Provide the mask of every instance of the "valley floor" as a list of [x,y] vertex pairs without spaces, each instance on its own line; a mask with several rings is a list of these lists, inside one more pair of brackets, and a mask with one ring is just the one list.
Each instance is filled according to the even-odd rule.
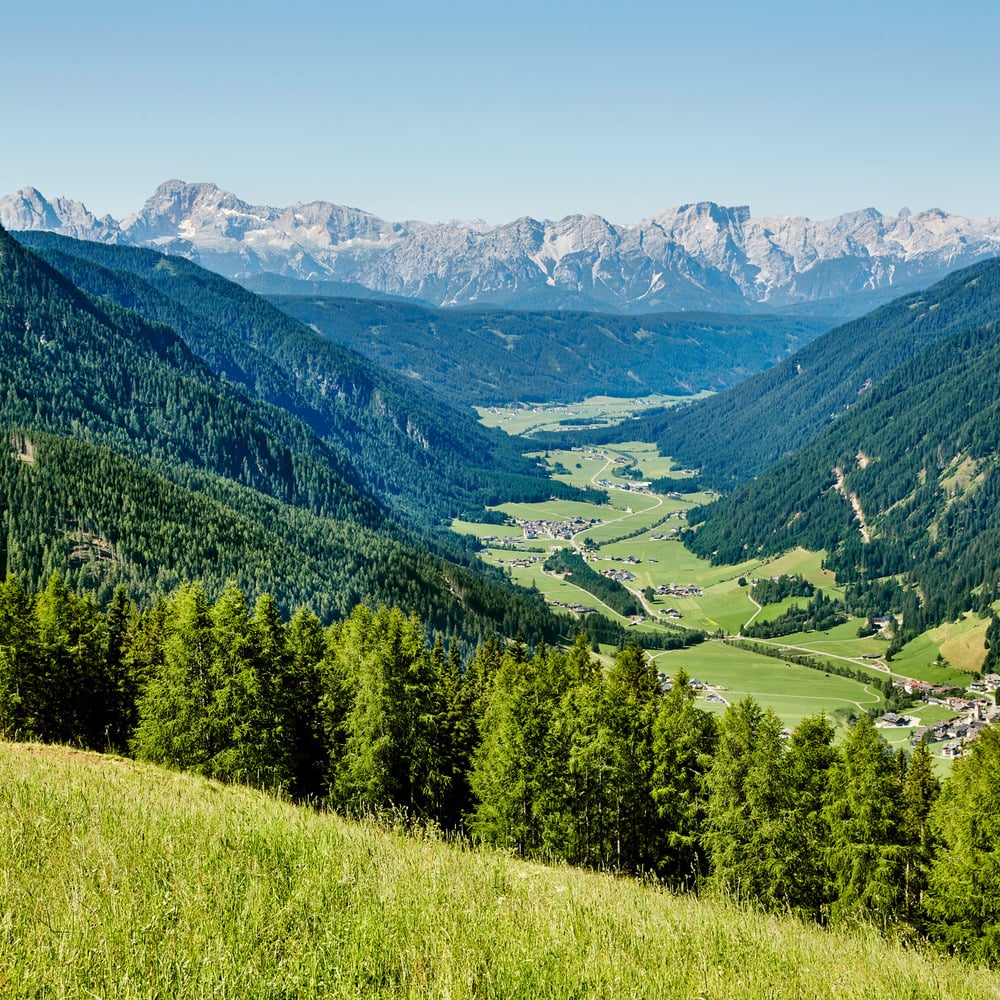
[[[645,484],[663,476],[690,477],[646,442],[541,452],[556,479],[578,486],[607,489],[609,506],[552,499],[540,504],[503,504],[499,509],[509,518],[505,525],[456,522],[452,529],[481,538],[483,560],[505,568],[515,583],[539,589],[549,604],[585,622],[581,609],[591,607],[634,628],[637,637],[665,628],[702,630],[713,636],[733,636],[753,620],[772,620],[801,598],[789,598],[762,608],[750,597],[752,579],[798,573],[829,595],[843,596],[832,573],[822,568],[823,554],[797,549],[776,558],[752,559],[735,566],[714,565],[688,551],[677,538],[691,509],[713,498],[707,493],[654,494]],[[860,638],[856,620],[823,632],[801,633],[758,642],[773,649],[777,659],[712,641],[684,649],[652,654],[661,673],[672,677],[681,668],[704,684],[705,706],[718,712],[747,694],[773,709],[790,729],[806,716],[825,711],[842,729],[855,713],[884,707],[883,694],[863,681],[827,673],[779,659],[799,654],[847,667],[876,681],[907,678],[964,689],[983,661],[986,621],[970,617],[929,632],[910,643],[888,664],[883,657],[889,641],[880,635]],[[599,599],[543,568],[546,558],[556,548],[571,548],[583,555],[597,572],[615,573],[643,605],[643,620],[622,618]],[[488,419],[519,432],[578,409],[582,418],[611,419],[633,401],[599,401],[567,408],[529,408],[489,412]],[[890,743],[904,745],[925,726],[962,713],[924,704],[909,713],[918,725],[894,727],[883,732]],[[940,740],[934,750],[944,771],[950,764],[942,755],[954,749],[954,740]]]

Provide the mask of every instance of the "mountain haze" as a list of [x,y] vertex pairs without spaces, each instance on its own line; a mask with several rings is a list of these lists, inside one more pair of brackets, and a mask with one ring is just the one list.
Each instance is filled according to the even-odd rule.
[[700,467],[705,480],[725,488],[759,475],[842,417],[900,365],[930,345],[958,331],[978,327],[1000,314],[1000,263],[988,261],[955,273],[927,289],[904,297],[822,335],[785,360],[716,395],[675,410],[645,417],[629,425],[628,434],[642,440],[656,440],[662,453],[671,455],[679,464]]
[[151,247],[190,258],[226,276],[249,279],[264,273],[352,284],[383,293],[416,298],[440,306],[487,304],[514,308],[595,310],[646,313],[678,310],[745,311],[857,297],[856,313],[898,294],[924,286],[956,268],[1000,252],[1000,219],[968,220],[936,209],[886,216],[871,208],[819,222],[796,216],[753,219],[747,207],[724,207],[708,201],[683,205],[626,226],[590,214],[550,222],[524,218],[506,224],[390,222],[360,210],[320,201],[280,208],[253,205],[211,184],[172,180],[162,184],[139,211],[120,221],[95,217],[81,203],[62,198],[52,201],[31,187],[0,199],[0,224],[13,230],[41,229],[93,240]]
[[433,309],[409,303],[293,295],[267,296],[270,302],[333,341],[350,347],[388,369],[404,374],[462,404],[490,405],[522,400],[572,402],[593,395],[644,396],[653,393],[685,395],[723,389],[779,361],[829,328],[829,321],[791,316],[678,313],[636,316],[568,311],[529,312],[479,308]]

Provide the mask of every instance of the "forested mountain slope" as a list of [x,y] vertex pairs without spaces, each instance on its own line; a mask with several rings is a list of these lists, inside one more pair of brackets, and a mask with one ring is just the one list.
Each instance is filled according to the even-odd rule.
[[117,585],[144,604],[187,581],[198,580],[213,597],[232,581],[253,600],[269,592],[286,615],[302,604],[311,606],[324,622],[345,616],[357,603],[398,605],[420,614],[430,628],[471,642],[496,632],[555,638],[567,628],[550,614],[539,597],[513,588],[500,576],[454,550],[450,561],[397,532],[322,517],[222,479],[202,476],[197,488],[185,487],[113,451],[66,437],[4,429],[0,445],[0,577],[14,571],[32,587],[41,586],[51,573],[59,572],[70,585],[107,600]]
[[701,468],[706,481],[724,488],[757,475],[808,441],[864,399],[872,387],[921,350],[956,331],[977,327],[1000,314],[1000,262],[990,261],[958,272],[923,292],[909,295],[821,336],[788,359],[726,391],[676,411],[668,411],[629,422],[625,432],[629,439],[656,440],[662,453],[672,455],[679,464]]
[[356,479],[350,462],[283,409],[247,397],[237,385],[214,376],[175,333],[107,300],[93,300],[0,230],[0,575],[15,571],[34,586],[57,570],[73,584],[107,597],[118,584],[147,602],[187,579],[199,579],[215,594],[232,578],[251,595],[272,592],[286,611],[309,602],[326,618],[341,615],[359,601],[394,603],[424,615],[430,627],[471,640],[493,632],[555,637],[567,627],[547,610],[539,596],[516,591],[500,574],[479,568],[457,542],[431,541],[396,524]]
[[325,516],[346,517],[375,525],[381,518],[378,504],[359,487],[351,463],[290,415],[273,406],[252,400],[231,385],[216,378],[174,331],[109,302],[96,303],[0,230],[0,413],[6,425],[77,436],[155,464],[164,473],[186,483],[197,473],[212,473]]
[[815,318],[678,313],[631,316],[558,311],[531,312],[473,309],[434,309],[401,302],[381,302],[312,295],[282,295],[269,298],[276,306],[337,342],[357,350],[387,368],[416,379],[462,404],[491,405],[521,400],[573,402],[591,395],[635,396],[653,393],[684,394],[725,388],[781,360],[829,328],[829,322]]
[[384,372],[358,354],[332,343],[241,287],[180,258],[170,258],[151,251],[81,242],[49,234],[28,233],[18,235],[72,281],[92,294],[135,310],[151,321],[169,324],[214,371],[251,395],[295,414],[328,444],[348,454],[362,483],[378,498],[409,517],[428,522],[475,510],[504,499],[540,499],[564,487],[548,483],[505,434],[479,426],[471,409],[457,409],[407,380]]
[[[942,339],[895,369],[816,439],[738,491],[703,510],[701,526],[686,539],[693,550],[725,562],[746,558],[747,552],[776,552],[797,544],[828,551],[828,563],[842,580],[862,583],[898,575],[918,588],[909,597],[910,629],[952,617],[970,606],[985,608],[1000,592],[1000,322],[992,320]],[[964,278],[970,291],[981,287],[988,303],[993,300],[999,269],[989,268]]]

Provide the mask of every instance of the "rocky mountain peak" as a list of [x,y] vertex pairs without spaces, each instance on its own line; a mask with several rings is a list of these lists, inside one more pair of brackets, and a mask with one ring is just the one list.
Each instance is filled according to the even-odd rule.
[[281,208],[253,205],[211,183],[190,183],[175,179],[161,184],[138,212],[119,222],[96,218],[80,203],[62,199],[50,201],[32,187],[0,200],[0,223],[11,229],[46,229],[81,238],[150,246],[195,258],[203,265],[236,279],[265,271],[300,278],[352,282],[378,292],[415,297],[443,305],[494,304],[526,308],[577,308],[632,312],[679,310],[742,310],[816,302],[840,297],[881,295],[883,299],[928,284],[949,271],[1000,252],[1000,219],[969,220],[935,209],[886,217],[872,206],[820,223],[801,216],[752,217],[749,206],[724,206],[708,200],[683,204],[626,227],[592,214],[541,222],[528,216],[507,224],[390,222],[361,210],[319,200]]
[[60,197],[50,201],[35,188],[28,186],[11,195],[0,198],[0,225],[9,230],[46,230],[77,238],[101,242],[114,242],[118,234],[118,223],[109,215],[99,218],[89,211],[83,203]]

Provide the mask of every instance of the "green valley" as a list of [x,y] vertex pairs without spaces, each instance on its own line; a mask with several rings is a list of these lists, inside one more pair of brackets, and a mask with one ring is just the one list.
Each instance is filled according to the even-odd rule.
[[[700,632],[710,636],[735,636],[749,623],[771,621],[805,599],[791,597],[761,606],[752,597],[754,579],[801,577],[835,599],[845,600],[845,588],[827,566],[825,553],[798,548],[734,562],[711,560],[692,552],[683,542],[690,514],[717,496],[703,493],[655,494],[644,484],[673,476],[681,485],[691,472],[678,469],[650,443],[624,442],[618,445],[588,446],[539,452],[557,481],[607,489],[608,504],[590,505],[552,499],[536,504],[505,504],[494,509],[507,520],[504,525],[455,522],[452,530],[480,539],[482,560],[506,571],[514,582],[539,593],[557,612],[574,615],[585,628],[589,607],[618,618],[641,643],[660,633]],[[853,618],[831,629],[752,641],[770,654],[711,641],[651,654],[659,672],[672,677],[681,668],[706,685],[707,705],[717,712],[746,695],[773,709],[789,728],[823,710],[844,730],[860,712],[886,712],[892,683],[906,677],[963,691],[982,667],[987,621],[973,616],[910,641],[888,662],[890,633],[859,636],[865,618]],[[618,613],[594,590],[549,567],[553,550],[579,551],[596,573],[619,575],[636,606],[631,617]],[[567,408],[540,406],[508,414],[484,410],[483,419],[523,434],[530,443],[539,418],[550,412],[561,415]],[[636,401],[603,399],[596,402],[606,416],[634,408]],[[914,734],[920,723],[891,734],[893,741]],[[813,666],[794,661],[809,658]]]

